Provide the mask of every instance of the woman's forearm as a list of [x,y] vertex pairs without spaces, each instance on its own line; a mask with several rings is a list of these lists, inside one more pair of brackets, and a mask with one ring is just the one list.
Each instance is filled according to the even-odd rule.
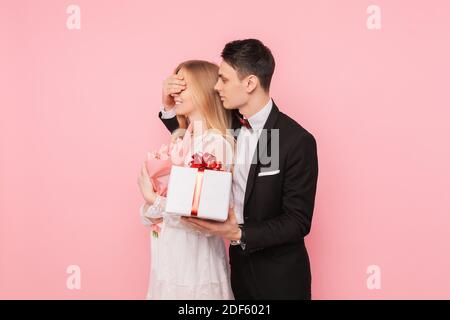
[[147,202],[145,203],[143,208],[144,212],[147,212],[148,208],[152,205]]

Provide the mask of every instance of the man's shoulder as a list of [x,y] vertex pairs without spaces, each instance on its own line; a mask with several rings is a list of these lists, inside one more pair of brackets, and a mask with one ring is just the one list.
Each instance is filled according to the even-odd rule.
[[280,111],[279,114],[277,123],[275,128],[280,130],[280,137],[283,137],[283,139],[288,141],[297,142],[301,140],[310,140],[315,141],[314,135],[310,132],[295,120],[291,118],[291,117]]

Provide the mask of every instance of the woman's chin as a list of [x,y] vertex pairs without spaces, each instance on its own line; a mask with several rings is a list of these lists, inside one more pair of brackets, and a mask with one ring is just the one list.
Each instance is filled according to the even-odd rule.
[[189,112],[189,110],[188,110],[181,105],[179,105],[175,107],[175,111],[176,115],[181,116],[187,116]]
[[181,107],[180,109],[180,107],[176,105],[174,111],[175,109],[175,113],[177,116],[181,116],[185,114],[184,113],[182,109]]

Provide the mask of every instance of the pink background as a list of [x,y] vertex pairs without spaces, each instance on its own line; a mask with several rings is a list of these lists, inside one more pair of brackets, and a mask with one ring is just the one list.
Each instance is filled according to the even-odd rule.
[[[221,48],[230,40],[252,37],[258,38],[271,47],[277,62],[271,95],[280,107],[316,136],[318,147],[320,171],[313,228],[307,240],[313,271],[313,299],[450,298],[450,206],[448,200],[450,185],[449,117],[450,97],[450,3],[446,1],[363,1],[359,0],[333,1],[249,1],[100,1],[1,1],[0,5],[0,62],[0,298],[115,299],[142,299],[146,294],[149,264],[149,233],[141,224],[138,214],[141,198],[137,185],[137,174],[146,152],[168,141],[168,134],[158,118],[162,80],[183,60],[195,58],[219,62]],[[381,7],[382,30],[368,30],[366,9],[371,3]],[[73,3],[81,7],[81,30],[68,30],[66,7]],[[81,290],[69,290],[66,286],[68,265],[81,266]],[[366,268],[377,264],[381,269],[381,290],[368,290]]]

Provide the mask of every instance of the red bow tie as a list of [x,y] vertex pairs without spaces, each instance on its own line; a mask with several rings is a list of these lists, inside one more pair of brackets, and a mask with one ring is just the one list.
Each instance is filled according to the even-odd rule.
[[245,126],[247,129],[251,129],[252,128],[248,120],[249,119],[246,119],[238,115],[238,118],[240,122],[241,126]]

